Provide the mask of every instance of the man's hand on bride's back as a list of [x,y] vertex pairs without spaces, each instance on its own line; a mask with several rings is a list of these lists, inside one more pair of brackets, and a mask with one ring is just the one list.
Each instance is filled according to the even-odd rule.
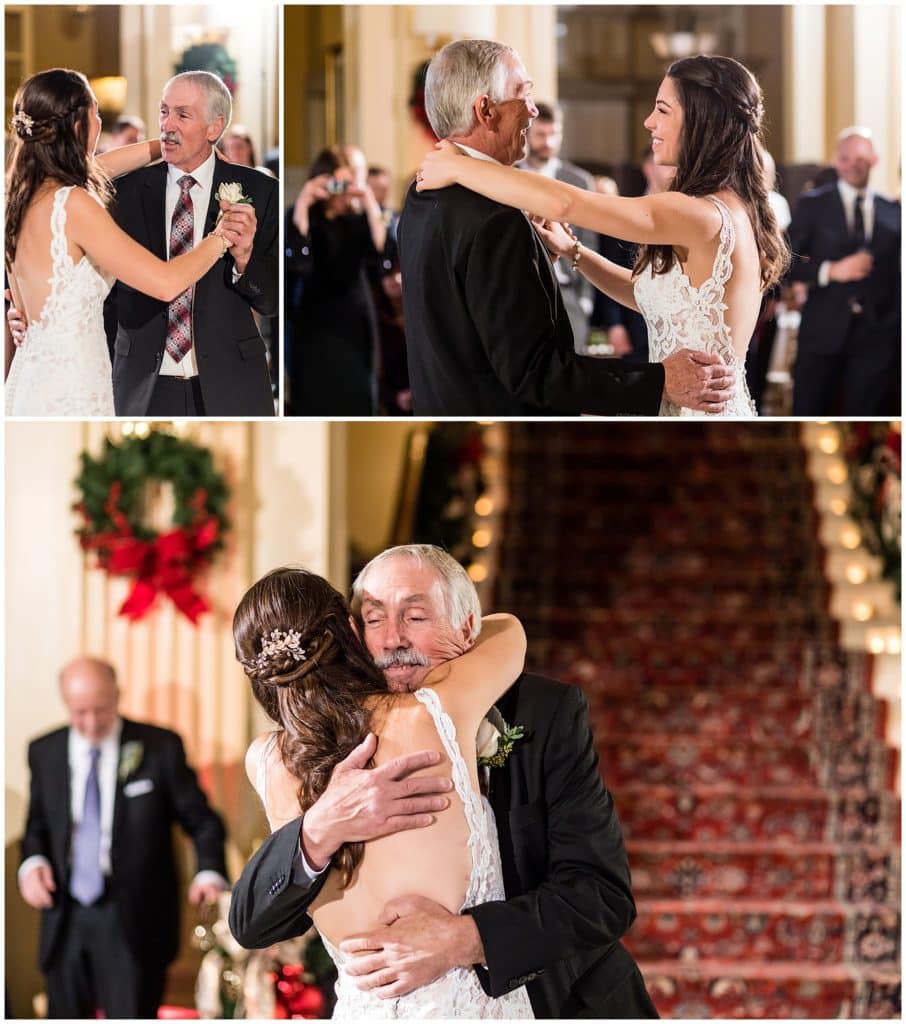
[[372,769],[365,767],[377,749],[377,736],[370,734],[345,759],[337,764],[325,790],[304,816],[300,837],[306,859],[313,869],[322,869],[343,843],[366,841],[409,829],[426,827],[434,823],[434,814],[447,808],[451,801],[444,795],[453,788],[451,780],[437,776],[412,777],[415,772],[437,765],[441,758],[439,752],[426,750],[403,756]]
[[345,968],[360,989],[374,992],[379,998],[390,999],[406,995],[433,982],[455,967],[467,967],[485,960],[483,945],[474,919],[468,915],[456,915],[434,901],[421,896],[412,895],[389,901],[379,918],[381,926],[369,932],[350,936],[339,947],[349,958]]
[[27,328],[27,322],[24,314],[15,307],[10,290],[8,288],[4,293],[4,297],[10,304],[7,311],[7,321],[13,342],[18,347],[22,345],[25,339],[25,335]]
[[724,364],[717,355],[686,349],[682,349],[663,360],[665,373],[664,396],[678,405],[700,411],[719,413],[725,410],[734,378],[733,370]]

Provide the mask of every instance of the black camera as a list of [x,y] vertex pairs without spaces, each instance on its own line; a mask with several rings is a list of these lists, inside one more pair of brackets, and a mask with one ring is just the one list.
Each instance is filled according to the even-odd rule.
[[326,189],[329,195],[344,195],[350,186],[350,181],[338,179],[334,177],[329,177],[326,183]]

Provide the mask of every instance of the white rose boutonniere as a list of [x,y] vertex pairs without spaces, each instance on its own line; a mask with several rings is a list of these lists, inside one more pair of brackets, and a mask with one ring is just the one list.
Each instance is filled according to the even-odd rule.
[[[253,200],[249,197],[244,195],[241,184],[237,182],[221,182],[214,197],[216,201],[234,204],[240,204],[253,205]],[[222,209],[218,214],[217,220],[214,227],[218,226],[223,215]]]
[[480,724],[476,740],[476,745],[479,766],[496,767],[502,767],[511,753],[516,742],[524,737],[524,726],[509,726],[501,719],[503,731],[486,718]]
[[244,195],[241,184],[237,182],[221,182],[215,196],[215,200],[235,204],[245,204],[252,205],[252,199]]
[[143,758],[143,744],[138,741],[131,741],[126,743],[121,747],[118,765],[118,777],[119,781],[124,781],[141,766]]

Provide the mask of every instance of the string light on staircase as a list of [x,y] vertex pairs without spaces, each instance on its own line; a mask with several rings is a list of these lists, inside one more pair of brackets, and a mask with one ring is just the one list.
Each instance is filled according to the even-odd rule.
[[873,605],[869,602],[860,600],[853,603],[852,608],[852,614],[854,619],[859,622],[867,622],[874,616],[875,610]]
[[848,473],[846,465],[843,461],[832,461],[827,468],[827,476],[830,481],[835,484],[844,484],[848,478]]
[[482,528],[475,530],[472,536],[472,543],[477,549],[485,548],[491,543],[492,537],[492,532],[488,529]]
[[846,577],[849,582],[856,585],[864,583],[868,574],[865,566],[857,563],[850,563],[846,569]]
[[828,428],[818,437],[818,446],[821,451],[829,455],[835,454],[840,449],[840,438],[838,432],[832,428]]
[[476,500],[474,508],[475,513],[480,517],[486,517],[492,514],[494,510],[494,502],[492,498],[484,494]]
[[866,643],[867,650],[874,655],[879,655],[884,653],[886,648],[886,643],[883,634],[879,631],[873,631],[867,634]]
[[475,562],[470,564],[467,571],[469,576],[475,584],[482,582],[487,578],[488,570],[484,564],[479,562]]
[[832,499],[829,503],[830,511],[837,516],[842,516],[847,513],[848,507],[846,500],[843,498],[838,497]]
[[861,545],[861,534],[857,527],[853,524],[849,524],[842,529],[839,536],[840,542],[843,547],[849,550],[855,550]]

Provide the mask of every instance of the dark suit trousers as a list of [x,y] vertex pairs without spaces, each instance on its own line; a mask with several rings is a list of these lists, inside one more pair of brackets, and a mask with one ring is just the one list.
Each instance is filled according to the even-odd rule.
[[889,396],[891,374],[898,373],[896,358],[898,342],[880,336],[864,316],[854,316],[851,321],[843,347],[835,352],[815,352],[800,343],[794,371],[793,416],[865,416],[898,415],[900,411],[891,409]]
[[129,948],[116,905],[108,898],[103,898],[96,905],[87,908],[73,902],[60,947],[46,976],[48,996],[48,1016],[53,1019],[79,1019],[94,1018],[100,1009],[108,1019],[155,1018],[163,996],[167,969],[165,964],[137,962]]
[[185,379],[167,375],[159,375],[150,399],[146,415],[150,417],[180,417],[205,416],[203,397],[198,376]]

